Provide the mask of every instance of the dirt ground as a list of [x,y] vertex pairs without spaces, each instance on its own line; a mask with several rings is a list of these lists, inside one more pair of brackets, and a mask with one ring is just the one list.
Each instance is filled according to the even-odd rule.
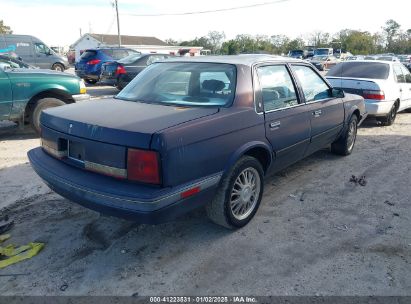
[[[34,173],[27,162],[26,152],[40,143],[33,134],[11,130],[0,133],[0,214],[15,220],[15,226],[11,231],[12,238],[7,243],[25,244],[34,241],[45,242],[45,248],[39,255],[0,271],[0,295],[237,295],[411,295],[411,114],[400,114],[392,127],[376,127],[373,120],[360,129],[353,154],[348,157],[337,157],[325,149],[266,180],[266,189],[260,209],[248,226],[236,231],[228,231],[209,222],[202,209],[175,222],[156,226],[140,225],[120,219],[104,217],[68,201],[48,189]],[[365,176],[366,184],[362,186],[349,181],[352,175],[358,177]]]

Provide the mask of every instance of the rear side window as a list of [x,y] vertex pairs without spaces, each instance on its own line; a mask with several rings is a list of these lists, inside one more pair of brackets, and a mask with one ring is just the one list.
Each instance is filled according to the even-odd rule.
[[271,111],[279,109],[286,108],[293,106],[298,105],[298,102],[293,82],[292,83],[291,77],[288,71],[284,65],[276,65],[274,66],[265,66],[259,67],[257,71],[260,83],[262,93],[262,97],[265,111]]
[[406,81],[405,82],[405,77],[402,70],[400,65],[395,64],[393,67],[394,74],[397,82],[401,83],[405,83]]
[[92,50],[87,50],[83,52],[80,58],[83,59],[90,59],[94,57],[95,55],[96,57],[97,52]]
[[306,102],[311,102],[324,99],[331,97],[329,88],[325,81],[312,69],[306,66],[302,66],[294,65],[293,69],[302,87]]
[[120,50],[112,50],[112,55],[113,59],[118,60],[128,56],[129,55],[127,51],[128,50],[124,50],[118,49]]
[[344,62],[346,63],[341,63],[330,69],[327,76],[344,77],[361,78],[376,79],[388,79],[389,73],[389,64],[382,63],[376,62]]

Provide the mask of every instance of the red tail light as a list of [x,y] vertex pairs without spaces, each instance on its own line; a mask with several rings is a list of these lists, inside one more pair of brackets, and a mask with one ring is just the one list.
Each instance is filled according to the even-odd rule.
[[118,64],[115,74],[117,75],[121,74],[125,74],[127,73],[124,67],[125,66],[119,65]]
[[385,98],[385,93],[382,91],[369,90],[365,90],[364,92],[363,90],[363,95],[364,99],[382,100],[386,99]]
[[150,151],[135,149],[128,149],[127,162],[127,175],[129,180],[137,181],[145,183],[156,184],[160,184],[160,177],[159,158],[158,153],[154,151]]
[[101,62],[101,60],[97,59],[93,59],[95,60],[91,60],[86,63],[89,65],[95,65]]

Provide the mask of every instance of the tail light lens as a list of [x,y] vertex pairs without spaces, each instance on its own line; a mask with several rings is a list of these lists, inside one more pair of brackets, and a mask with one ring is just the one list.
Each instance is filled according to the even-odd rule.
[[117,75],[121,74],[125,74],[127,73],[124,67],[125,66],[119,65],[118,64],[115,74]]
[[363,95],[364,99],[382,100],[386,99],[385,98],[385,93],[382,91],[369,90],[365,90],[364,92],[363,90]]
[[89,65],[95,65],[101,62],[102,61],[98,59],[94,59],[89,61],[86,63]]
[[157,152],[153,151],[142,150],[136,149],[128,149],[127,162],[127,175],[129,180],[153,184],[160,184],[160,175],[159,156]]

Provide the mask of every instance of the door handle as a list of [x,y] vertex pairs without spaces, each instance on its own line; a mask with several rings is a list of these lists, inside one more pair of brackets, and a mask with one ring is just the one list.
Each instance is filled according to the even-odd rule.
[[322,115],[322,111],[321,110],[317,110],[313,112],[314,117],[318,117]]
[[270,124],[270,128],[273,129],[277,129],[279,128],[281,124],[280,121],[275,121],[277,122],[271,122]]

